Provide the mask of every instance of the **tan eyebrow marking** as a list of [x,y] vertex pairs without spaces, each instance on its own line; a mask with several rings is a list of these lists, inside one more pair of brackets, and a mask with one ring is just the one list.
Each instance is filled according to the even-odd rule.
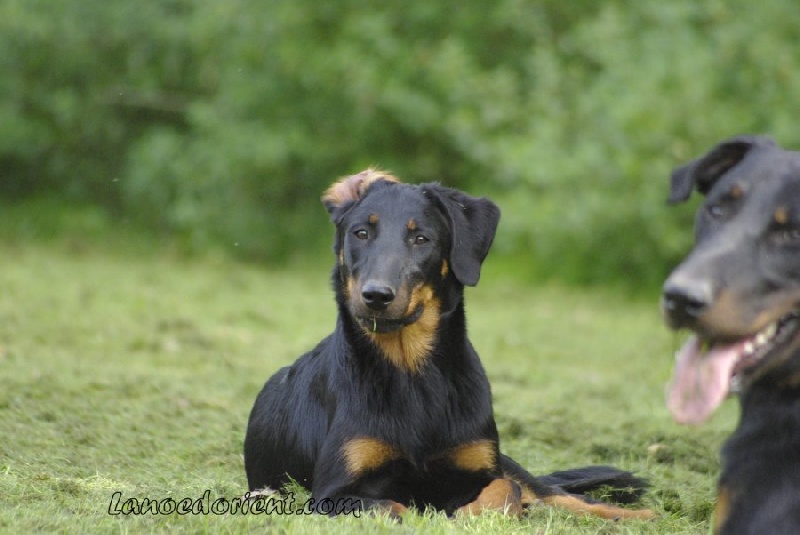
[[786,207],[780,207],[774,211],[774,221],[780,225],[785,225],[788,221],[788,211]]

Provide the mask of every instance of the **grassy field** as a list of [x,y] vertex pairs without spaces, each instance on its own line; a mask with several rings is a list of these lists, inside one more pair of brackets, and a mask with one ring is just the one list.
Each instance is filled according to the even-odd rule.
[[114,515],[112,497],[166,500],[234,498],[246,491],[241,449],[247,417],[254,397],[268,376],[309,348],[333,328],[334,309],[326,265],[306,265],[275,272],[214,257],[189,260],[118,235],[103,247],[74,238],[28,242],[25,233],[4,231],[0,241],[0,532],[263,532],[264,528],[287,533],[393,532],[626,533],[706,533],[712,508],[719,446],[736,420],[736,405],[730,401],[703,429],[682,428],[672,423],[662,403],[674,352],[682,340],[661,326],[655,296],[631,299],[608,291],[522,286],[503,277],[489,257],[480,286],[466,291],[470,337],[481,354],[491,380],[503,449],[536,474],[593,463],[613,463],[649,478],[653,486],[643,503],[659,512],[657,521],[613,523],[539,507],[520,520],[489,514],[476,518],[448,520],[440,514],[409,515],[401,525],[381,518],[327,518],[314,516],[218,514]]

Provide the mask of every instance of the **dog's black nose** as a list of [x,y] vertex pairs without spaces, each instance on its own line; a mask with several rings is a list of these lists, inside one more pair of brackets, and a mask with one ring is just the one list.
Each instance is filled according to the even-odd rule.
[[377,283],[367,282],[362,289],[362,298],[365,304],[370,308],[374,310],[384,310],[395,299],[395,291],[390,287]]
[[698,281],[674,281],[670,279],[664,284],[662,299],[662,308],[672,324],[677,327],[684,326],[690,324],[699,318],[711,304],[713,298],[711,284]]

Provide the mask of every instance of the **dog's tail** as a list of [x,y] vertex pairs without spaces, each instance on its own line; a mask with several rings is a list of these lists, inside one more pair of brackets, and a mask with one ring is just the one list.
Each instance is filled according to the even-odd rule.
[[611,466],[604,466],[600,465],[555,472],[536,479],[548,486],[558,487],[572,494],[584,495],[589,492],[601,489],[605,490],[604,496],[614,503],[629,504],[639,501],[649,485],[647,481],[628,471],[621,470]]
[[506,476],[518,482],[523,488],[523,501],[529,504],[539,502],[566,508],[573,511],[582,512],[613,519],[622,518],[632,518],[649,519],[655,516],[652,511],[645,509],[637,510],[621,508],[585,495],[589,492],[603,490],[603,498],[618,504],[629,504],[637,502],[642,496],[648,487],[647,481],[629,472],[609,466],[591,466],[552,473],[545,476],[535,477],[507,455],[500,455],[500,467]]

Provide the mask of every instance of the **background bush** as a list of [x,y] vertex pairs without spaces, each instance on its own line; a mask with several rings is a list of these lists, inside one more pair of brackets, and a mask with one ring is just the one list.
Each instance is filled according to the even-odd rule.
[[5,0],[0,9],[0,197],[45,196],[100,204],[115,218],[132,221],[177,238],[189,249],[223,246],[248,257],[275,262],[330,238],[318,195],[335,178],[377,163],[411,182],[436,180],[495,198],[505,211],[496,245],[534,279],[553,277],[576,282],[620,281],[644,287],[655,285],[689,245],[690,208],[668,211],[665,204],[668,171],[726,136],[744,132],[769,133],[788,146],[800,144],[793,116],[800,79],[799,29],[793,0],[765,0],[756,7],[743,0],[496,1],[450,0],[368,4],[354,1],[154,0],[135,2],[116,0]]

